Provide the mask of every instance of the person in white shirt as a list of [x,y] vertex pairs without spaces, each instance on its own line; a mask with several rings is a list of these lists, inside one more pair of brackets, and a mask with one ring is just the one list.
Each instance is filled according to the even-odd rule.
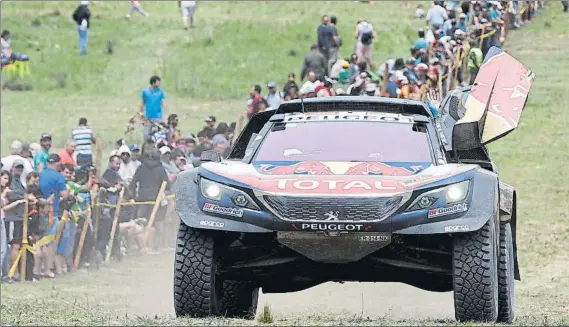
[[278,91],[276,83],[272,81],[267,84],[269,91],[269,92],[265,97],[265,99],[271,108],[278,108],[280,104],[284,101],[282,92]]
[[197,1],[179,1],[179,5],[182,11],[182,15],[184,27],[184,29],[188,30],[188,18],[189,20],[189,27],[194,27],[194,19],[195,11],[199,4],[199,0],[195,0]]
[[127,188],[130,184],[138,167],[136,163],[131,160],[131,152],[128,146],[123,145],[117,150],[118,154],[121,158],[121,162],[118,173],[125,183],[125,185]]
[[10,149],[10,155],[1,158],[3,168],[1,169],[10,171],[13,165],[16,160],[22,160],[24,168],[20,178],[22,185],[27,185],[27,175],[33,171],[33,168],[30,162],[25,158],[21,156],[23,150],[23,146],[22,142],[16,140],[11,143]]

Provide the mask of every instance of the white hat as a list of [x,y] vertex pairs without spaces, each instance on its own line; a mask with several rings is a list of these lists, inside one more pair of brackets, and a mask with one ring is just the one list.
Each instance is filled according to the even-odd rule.
[[164,146],[159,149],[160,153],[164,155],[171,152],[170,148],[168,146]]
[[128,153],[130,156],[131,152],[128,146],[127,145],[123,145],[120,147],[119,148],[117,153],[120,155],[123,153]]
[[10,153],[13,155],[18,155],[22,152],[22,148],[23,146],[22,142],[18,140],[14,140],[11,144],[10,149]]
[[79,2],[81,3],[79,4],[84,5],[88,5],[89,3],[89,1],[84,0]]

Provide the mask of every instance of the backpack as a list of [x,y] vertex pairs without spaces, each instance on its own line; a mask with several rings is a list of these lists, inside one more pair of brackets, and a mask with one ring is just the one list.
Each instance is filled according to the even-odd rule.
[[372,42],[373,37],[372,32],[366,32],[361,34],[361,40],[362,44],[366,45],[370,45]]
[[365,25],[361,35],[361,43],[365,45],[369,45],[372,43],[373,37],[373,32],[372,27],[368,24]]

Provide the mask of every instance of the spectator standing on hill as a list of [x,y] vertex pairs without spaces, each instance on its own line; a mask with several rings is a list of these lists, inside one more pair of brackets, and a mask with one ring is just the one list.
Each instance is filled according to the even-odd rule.
[[[179,7],[181,8],[184,28],[186,30],[190,27],[194,28],[194,19],[195,11],[199,5],[199,1],[195,0],[197,1],[179,1]],[[188,18],[189,20],[189,26],[188,23]]]
[[140,109],[142,115],[143,112],[145,118],[151,123],[144,127],[143,132],[144,140],[149,140],[151,137],[153,123],[160,123],[164,122],[164,118],[167,114],[167,105],[165,101],[166,96],[160,87],[160,77],[156,76],[151,76],[149,83],[151,85],[143,90],[141,95],[142,101]]
[[34,158],[34,169],[39,172],[40,172],[46,167],[49,156],[49,151],[52,145],[52,136],[44,132],[40,137],[40,143],[41,149],[35,153]]
[[323,80],[328,73],[328,64],[326,59],[319,50],[318,44],[313,44],[311,47],[311,51],[305,56],[302,69],[300,77],[302,81],[307,76],[308,72],[312,71],[315,75],[317,80]]
[[262,90],[260,85],[254,85],[250,90],[249,94],[250,98],[248,102],[247,117],[249,119],[257,112],[256,110],[258,102],[259,102],[263,99],[261,95]]
[[4,169],[9,170],[14,167],[15,162],[19,161],[23,162],[23,167],[24,167],[23,171],[21,175],[21,183],[25,185],[27,179],[27,175],[33,171],[33,168],[30,162],[24,157],[23,158],[24,152],[23,148],[24,146],[20,141],[16,140],[11,143],[10,149],[10,155],[1,158],[2,165],[4,166]]
[[130,12],[128,13],[126,17],[129,18],[130,18],[135,11],[140,13],[142,16],[147,17],[149,16],[147,12],[145,12],[143,8],[141,6],[141,1],[136,0],[132,0],[130,1],[131,5]]
[[375,31],[373,25],[365,20],[360,20],[356,26],[355,37],[357,41],[356,46],[356,54],[359,61],[363,60],[367,61],[372,68],[372,70],[375,70],[375,66],[373,63],[373,43],[377,36]]
[[332,29],[333,29],[333,33],[335,36],[335,42],[336,40],[335,46],[333,46],[330,50],[330,56],[329,61],[332,63],[336,62],[338,58],[339,49],[342,45],[342,40],[337,30],[337,17],[335,16],[331,16],[329,24]]
[[337,56],[337,52],[338,40],[337,31],[335,27],[329,24],[329,17],[325,14],[321,19],[321,25],[318,26],[317,31],[317,41],[320,53],[322,54],[327,61],[329,66],[331,61],[334,62]]
[[442,7],[439,0],[435,0],[432,7],[428,10],[427,14],[426,19],[428,26],[430,26],[432,30],[436,30],[440,29],[448,18],[448,15],[446,9]]
[[77,7],[72,16],[73,20],[76,22],[79,35],[79,45],[80,55],[86,55],[88,39],[88,32],[90,28],[90,18],[91,14],[90,10],[88,6],[89,1],[81,1],[79,6]]
[[299,88],[298,85],[295,80],[296,77],[294,72],[290,72],[288,76],[288,81],[284,84],[283,89],[283,93],[286,95],[284,96],[289,95],[289,89],[294,87],[297,92]]
[[61,165],[59,156],[56,154],[50,154],[47,160],[46,167],[42,169],[39,175],[39,186],[43,194],[43,198],[48,200],[51,204],[50,222],[50,226],[52,226],[56,229],[59,222],[60,214],[59,216],[60,208],[60,197],[67,198],[68,194],[65,178],[60,172]]
[[425,39],[425,32],[422,28],[418,30],[418,38],[415,42],[414,45],[414,49],[423,49],[427,50],[428,48],[428,44],[426,40]]
[[72,138],[76,143],[76,149],[77,155],[76,160],[78,165],[82,167],[93,164],[93,159],[92,144],[96,144],[95,134],[93,130],[87,126],[87,118],[80,118],[78,127],[74,128],[71,133]]
[[10,188],[11,192],[7,196],[8,201],[8,206],[13,206],[8,212],[7,210],[5,219],[7,223],[13,222],[13,234],[12,238],[10,252],[9,267],[11,267],[15,261],[22,242],[24,209],[26,204],[24,199],[26,182],[22,183],[21,178],[24,167],[24,160],[20,159],[16,159],[13,164],[11,171],[11,183]]
[[266,96],[265,99],[271,108],[278,108],[281,102],[282,104],[284,95],[279,91],[277,90],[277,86],[275,82],[271,81],[267,85],[269,92]]
[[60,161],[61,165],[66,165],[77,166],[77,164],[73,158],[74,153],[76,149],[76,143],[73,139],[69,139],[71,140],[68,140],[64,148],[59,151],[58,154],[60,158]]
[[569,1],[567,0],[563,0],[562,2],[561,0],[563,7],[563,12],[569,12]]

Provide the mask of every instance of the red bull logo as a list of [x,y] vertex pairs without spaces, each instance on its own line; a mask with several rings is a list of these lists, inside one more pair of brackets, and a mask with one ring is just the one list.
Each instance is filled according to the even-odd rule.
[[411,167],[413,170],[409,170],[403,167],[397,167],[388,165],[384,163],[378,162],[366,162],[355,165],[346,171],[346,175],[372,175],[395,176],[410,176],[415,174],[421,167]]
[[265,174],[274,175],[295,175],[299,174],[310,175],[333,175],[333,174],[329,167],[324,164],[325,163],[314,161],[304,161],[306,162],[301,162],[291,165],[280,166],[270,165],[264,165],[264,164],[260,166],[260,172]]
[[535,74],[508,54],[504,52],[494,57],[481,67],[480,71],[476,79],[476,85],[472,89],[470,96],[487,105],[489,115],[486,119],[486,124],[484,140],[492,139],[517,127],[523,109],[532,84],[535,76]]

